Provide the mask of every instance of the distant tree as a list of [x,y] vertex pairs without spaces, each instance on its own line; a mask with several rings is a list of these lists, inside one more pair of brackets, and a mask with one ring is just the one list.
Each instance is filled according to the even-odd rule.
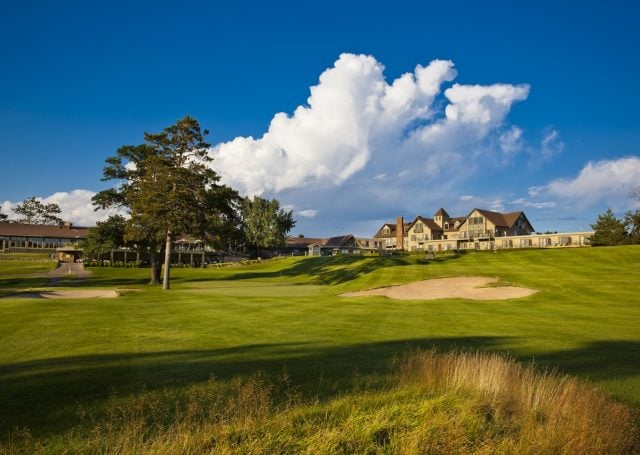
[[591,225],[591,228],[595,231],[591,239],[591,244],[594,246],[608,246],[619,245],[625,243],[627,239],[627,235],[623,221],[615,217],[615,216],[611,209],[609,209],[603,214],[599,215],[596,223]]
[[164,248],[164,264],[163,289],[170,289],[171,245],[177,235],[184,234],[206,236],[214,219],[219,220],[234,210],[227,206],[235,193],[227,187],[218,184],[219,177],[208,165],[212,159],[208,154],[209,145],[204,139],[208,131],[202,131],[197,120],[187,116],[156,134],[144,133],[145,143],[137,146],[123,146],[116,151],[116,155],[107,159],[103,180],[119,180],[119,186],[99,193],[92,199],[99,208],[118,206],[127,207],[130,214],[125,235],[127,239],[146,244],[151,255],[152,269],[151,284],[158,284],[160,277],[160,259]]
[[296,223],[293,217],[292,211],[286,211],[280,208],[279,202],[275,199],[271,200],[264,199],[256,196],[252,199],[247,197],[243,199],[241,207],[242,222],[245,239],[248,246],[253,249],[270,248],[282,246],[286,243],[286,236]]
[[0,211],[0,222],[2,221],[6,221],[8,219],[8,215],[4,214]]
[[46,204],[42,202],[34,197],[29,197],[16,206],[13,210],[15,213],[19,215],[18,222],[33,224],[57,224],[63,221],[58,217],[56,215],[61,213],[61,209],[57,204],[53,203]]
[[102,254],[112,251],[120,247],[125,246],[125,237],[126,221],[124,217],[120,215],[112,215],[106,220],[101,222],[97,222],[95,227],[89,228],[86,239],[81,244],[85,255],[101,257]]
[[640,210],[636,210],[634,211],[629,211],[626,213],[623,221],[628,239],[628,242],[634,244],[640,244]]

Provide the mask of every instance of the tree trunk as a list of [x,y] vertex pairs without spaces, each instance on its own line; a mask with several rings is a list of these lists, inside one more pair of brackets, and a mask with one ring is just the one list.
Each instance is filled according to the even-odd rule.
[[165,258],[164,265],[163,288],[165,290],[170,290],[170,275],[171,257],[171,253],[172,233],[170,229],[167,232],[165,244]]
[[161,278],[161,264],[160,260],[159,255],[156,251],[150,254],[151,275],[149,285],[156,285],[160,284]]

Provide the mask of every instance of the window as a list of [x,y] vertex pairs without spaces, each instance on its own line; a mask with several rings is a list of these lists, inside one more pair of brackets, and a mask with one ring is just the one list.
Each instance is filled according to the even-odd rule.
[[417,223],[414,230],[416,233],[420,233],[424,232],[423,229],[424,228],[422,223]]
[[382,230],[382,234],[385,235],[389,235],[390,233],[390,229],[388,227],[384,227]]

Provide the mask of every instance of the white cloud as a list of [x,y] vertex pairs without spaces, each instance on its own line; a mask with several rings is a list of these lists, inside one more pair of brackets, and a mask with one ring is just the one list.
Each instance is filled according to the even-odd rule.
[[[60,208],[62,213],[57,216],[66,221],[70,221],[77,225],[88,226],[94,226],[97,221],[105,220],[109,215],[117,213],[124,215],[124,212],[116,210],[101,210],[95,211],[91,199],[96,193],[90,190],[78,189],[68,192],[57,192],[49,196],[35,198],[44,203],[56,203]],[[15,218],[12,209],[22,201],[4,201],[2,204],[2,212],[9,215],[11,218]]]
[[505,209],[504,203],[502,199],[501,198],[497,198],[490,202],[489,206],[489,210],[499,212],[503,212]]
[[306,218],[313,218],[317,215],[318,211],[316,210],[311,209],[307,209],[297,212],[298,216],[299,215]]
[[533,187],[529,189],[529,194],[538,195],[542,194],[551,195],[566,199],[571,199],[582,205],[592,204],[598,202],[615,202],[621,198],[628,199],[629,193],[640,185],[640,157],[632,156],[618,159],[588,162],[574,179],[558,179],[542,187]]
[[519,152],[523,149],[522,131],[518,126],[513,126],[504,133],[500,135],[499,140],[499,146],[501,150],[505,155],[509,157]]
[[545,135],[541,141],[540,150],[540,155],[543,160],[548,161],[554,156],[562,152],[564,148],[564,142],[560,138],[559,133],[555,130],[551,130]]
[[495,84],[486,86],[455,84],[444,91],[445,108],[438,100],[445,83],[452,81],[457,75],[452,61],[435,59],[426,66],[417,65],[412,73],[406,73],[389,83],[385,79],[383,65],[370,55],[342,54],[333,66],[322,73],[316,86],[311,87],[307,104],[299,106],[291,116],[281,112],[274,116],[266,133],[261,138],[239,137],[213,147],[214,167],[221,175],[223,182],[237,188],[244,194],[278,193],[291,188],[312,187],[323,188],[340,185],[366,169],[370,180],[377,176],[401,174],[407,180],[439,178],[448,164],[470,159],[467,169],[471,168],[483,141],[501,126],[513,103],[528,98],[528,85]]
[[523,198],[519,198],[512,201],[510,204],[522,207],[529,207],[537,209],[547,209],[555,207],[559,204],[554,201],[535,202],[529,201]]

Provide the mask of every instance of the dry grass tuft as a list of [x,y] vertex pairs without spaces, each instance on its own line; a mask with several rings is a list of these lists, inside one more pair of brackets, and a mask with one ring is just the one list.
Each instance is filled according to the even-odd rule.
[[414,352],[393,363],[388,387],[382,390],[364,386],[342,396],[325,401],[302,399],[286,376],[271,381],[261,375],[224,382],[213,379],[187,389],[147,392],[127,397],[113,396],[103,419],[83,413],[85,423],[58,440],[37,441],[26,431],[15,431],[0,449],[0,453],[19,453],[142,454],[329,453],[412,454],[548,454],[615,454],[638,453],[638,432],[631,409],[610,399],[602,392],[572,378],[534,369],[497,354],[462,352],[440,353],[434,350]]
[[487,422],[515,435],[501,442],[501,450],[510,453],[568,453],[575,454],[600,453],[632,453],[638,450],[638,430],[635,424],[634,412],[628,407],[611,399],[600,390],[569,376],[537,371],[531,366],[524,366],[502,355],[493,353],[465,352],[440,353],[433,351],[418,351],[397,362],[394,373],[399,384],[412,385],[419,384],[421,388],[434,392],[472,394],[479,400],[478,412],[485,415]]

